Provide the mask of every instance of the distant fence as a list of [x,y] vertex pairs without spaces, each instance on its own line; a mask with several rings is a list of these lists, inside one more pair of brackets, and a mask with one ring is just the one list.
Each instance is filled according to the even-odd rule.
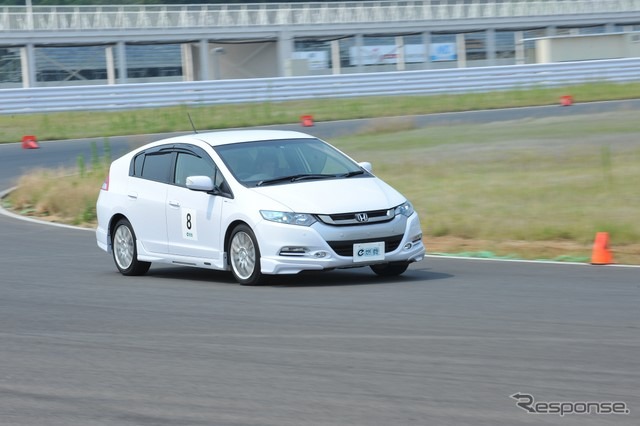
[[640,7],[640,0],[531,0],[513,1],[475,0],[457,1],[425,0],[406,0],[402,1],[362,1],[332,2],[231,4],[173,5],[53,6],[0,6],[0,32],[29,31],[86,31],[124,29],[144,30],[149,29],[235,27],[249,28],[269,26],[316,25],[343,23],[351,24],[451,20],[457,20],[569,15],[631,13],[637,12]]
[[180,82],[44,88],[10,89],[0,90],[0,114],[31,113],[63,111],[119,110],[162,107],[181,105],[193,106],[258,102],[277,102],[317,98],[344,98],[370,96],[455,94],[541,87],[565,86],[591,82],[621,82],[640,81],[640,58],[611,60],[491,67],[321,76]]

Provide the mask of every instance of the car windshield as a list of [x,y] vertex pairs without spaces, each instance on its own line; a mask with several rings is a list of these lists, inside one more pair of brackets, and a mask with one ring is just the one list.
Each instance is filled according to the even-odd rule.
[[217,146],[215,150],[238,181],[246,186],[262,186],[289,183],[309,180],[346,178],[371,175],[357,164],[327,143],[315,138],[294,139],[248,142]]

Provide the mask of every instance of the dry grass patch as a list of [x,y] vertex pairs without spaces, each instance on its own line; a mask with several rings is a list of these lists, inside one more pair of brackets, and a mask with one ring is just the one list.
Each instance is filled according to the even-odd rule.
[[95,226],[95,206],[99,189],[106,176],[106,169],[95,170],[81,175],[76,171],[67,169],[47,170],[41,169],[32,172],[19,178],[17,189],[10,194],[5,201],[12,210],[18,213],[50,221],[88,227]]
[[96,222],[96,204],[98,192],[106,176],[111,162],[109,140],[104,140],[103,158],[99,158],[96,143],[91,144],[92,152],[89,168],[83,156],[77,157],[77,166],[75,170],[62,168],[53,170],[45,169],[37,169],[20,177],[15,190],[2,200],[4,206],[20,214],[31,216],[50,221],[87,227],[93,227]]

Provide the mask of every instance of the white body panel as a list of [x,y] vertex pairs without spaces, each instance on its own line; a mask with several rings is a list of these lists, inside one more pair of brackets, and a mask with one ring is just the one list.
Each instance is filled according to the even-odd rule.
[[221,259],[223,250],[221,240],[220,229],[222,206],[224,202],[224,198],[214,196],[201,192],[192,191],[182,187],[169,186],[166,205],[166,216],[169,247],[169,254],[183,256],[208,259],[215,262]]
[[376,178],[368,178],[366,179],[306,181],[286,185],[274,186],[252,189],[257,193],[276,201],[292,211],[319,214],[330,214],[384,209],[401,204],[406,200],[399,193],[382,181]]

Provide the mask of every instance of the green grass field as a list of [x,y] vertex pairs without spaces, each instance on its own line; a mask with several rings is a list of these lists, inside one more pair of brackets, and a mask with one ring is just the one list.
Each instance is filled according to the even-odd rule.
[[560,96],[571,93],[576,102],[584,102],[613,99],[640,99],[640,83],[617,84],[607,83],[598,83],[577,86],[528,90],[514,90],[499,92],[453,95],[388,97],[365,97],[349,99],[323,99],[276,103],[265,103],[195,107],[182,106],[169,108],[111,112],[100,111],[96,112],[81,111],[58,113],[19,115],[0,115],[0,143],[17,142],[25,135],[36,135],[39,140],[52,140],[187,131],[191,129],[187,116],[188,112],[198,129],[216,129],[299,122],[301,114],[313,114],[315,121],[324,121],[424,114],[443,112],[558,104]]
[[[406,118],[381,118],[356,135],[329,141],[356,159],[373,163],[375,173],[405,194],[415,205],[421,216],[428,251],[484,255],[588,261],[594,236],[599,231],[609,232],[615,262],[640,264],[640,142],[640,129],[637,125],[637,112],[621,112],[566,118],[533,119],[476,125],[434,126],[418,128]],[[95,200],[106,171],[104,159],[93,158],[86,167],[81,161],[77,170],[38,171],[21,178],[18,189],[5,200],[14,210],[67,223],[91,225],[95,217]],[[394,105],[397,101],[387,103],[387,114],[400,115],[410,112]],[[257,106],[249,106],[243,115],[258,117]],[[78,125],[69,114],[69,129]],[[415,99],[403,101],[413,105]]]

